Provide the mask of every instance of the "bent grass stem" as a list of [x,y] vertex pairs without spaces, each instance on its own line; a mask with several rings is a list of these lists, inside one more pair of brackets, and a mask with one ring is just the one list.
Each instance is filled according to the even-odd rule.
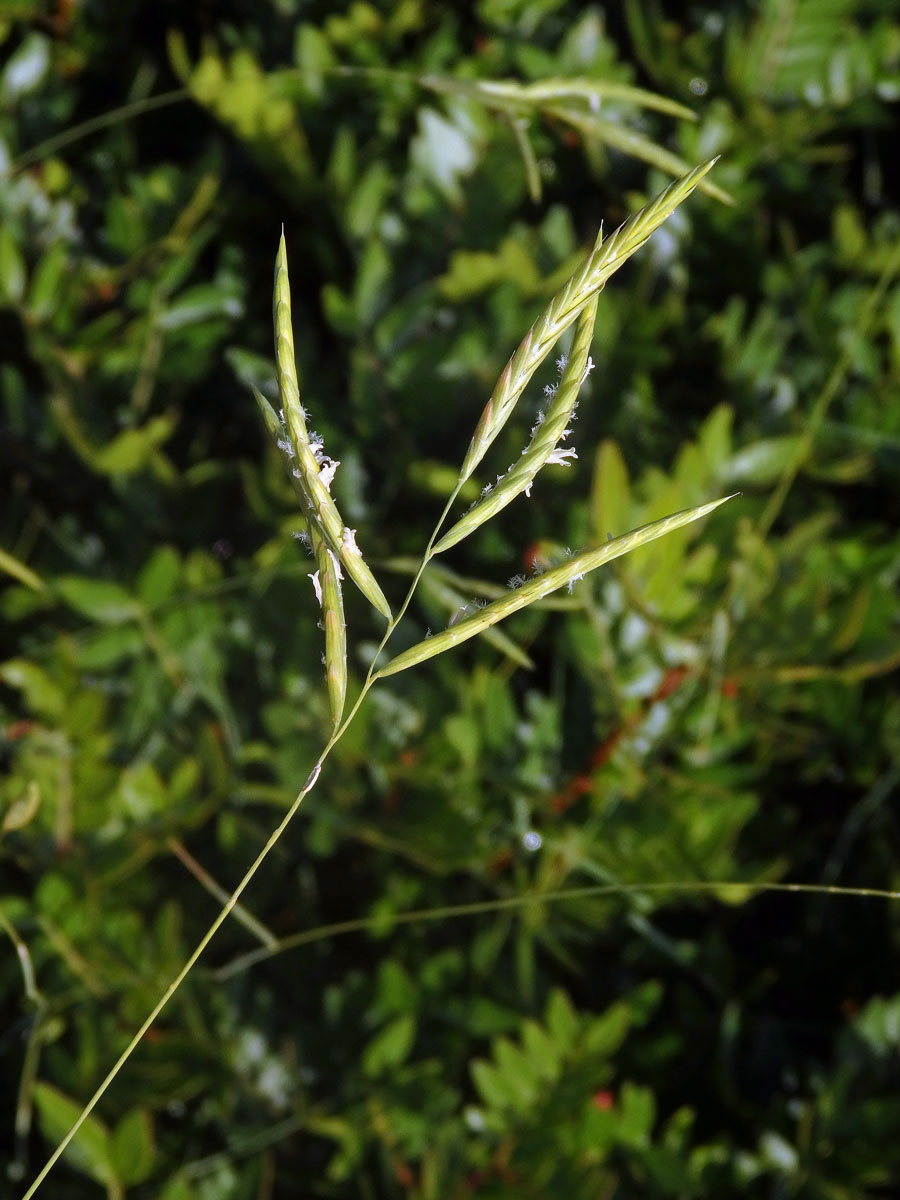
[[376,928],[458,918],[512,910],[527,906],[620,895],[626,896],[655,893],[688,894],[732,894],[733,900],[771,893],[809,894],[900,901],[900,891],[856,886],[793,883],[789,882],[693,881],[689,880],[589,885],[395,913],[389,919],[380,914],[331,923],[284,937],[274,948],[260,947],[236,958],[213,973],[216,982],[223,982],[244,971],[277,955],[321,940]]
[[293,820],[305,797],[316,784],[323,764],[354,718],[375,680],[375,666],[378,658],[405,612],[431,556],[433,546],[462,485],[461,481],[453,491],[430,538],[421,562],[403,603],[390,622],[374,657],[360,693],[348,714],[326,743],[304,785],[281,820],[196,947],[159,999],[86,1104],[76,1120],[24,1194],[23,1200],[31,1200],[152,1026],[174,996],[239,901],[261,866]]

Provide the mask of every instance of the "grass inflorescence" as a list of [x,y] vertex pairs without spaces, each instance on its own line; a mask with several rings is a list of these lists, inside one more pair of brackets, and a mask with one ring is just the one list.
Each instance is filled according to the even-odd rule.
[[[478,635],[490,636],[512,657],[528,663],[527,656],[493,626],[509,616],[539,602],[558,589],[570,586],[607,562],[710,514],[727,496],[673,514],[582,551],[531,579],[513,578],[511,589],[502,588],[492,601],[460,613],[457,621],[382,663],[381,655],[403,616],[431,560],[474,532],[522,493],[528,493],[541,468],[553,462],[564,463],[574,455],[563,443],[587,370],[598,295],[609,279],[704,179],[716,160],[710,160],[679,178],[605,240],[601,232],[584,263],[551,300],[512,355],[480,417],[453,490],[416,569],[406,597],[395,614],[330,493],[331,483],[338,466],[309,428],[301,394],[295,356],[286,245],[283,232],[276,257],[273,308],[280,413],[254,388],[254,392],[267,433],[282,453],[292,481],[316,569],[310,573],[323,616],[327,689],[333,728],[298,795],[202,939],[153,1008],[26,1193],[24,1200],[30,1200],[218,931],[316,783],[324,761],[347,729],[374,683],[441,654]],[[560,361],[561,379],[549,400],[547,413],[518,459],[492,489],[441,537],[440,531],[464,485],[511,416],[530,379],[569,327],[578,322],[569,358]],[[345,574],[389,623],[359,693],[346,716],[347,640],[341,584]],[[432,575],[428,585],[453,602],[460,594],[438,575]]]

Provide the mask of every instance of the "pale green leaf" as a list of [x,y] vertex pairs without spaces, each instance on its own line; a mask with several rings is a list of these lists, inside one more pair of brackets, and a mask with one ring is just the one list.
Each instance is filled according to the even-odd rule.
[[409,1055],[415,1039],[417,1025],[415,1017],[409,1014],[404,1014],[394,1019],[378,1032],[365,1048],[362,1057],[362,1067],[365,1074],[371,1077],[379,1075],[391,1068],[401,1065]]
[[134,619],[141,611],[138,601],[122,586],[112,581],[94,580],[81,576],[65,576],[57,579],[54,584],[56,591],[63,601],[82,616],[102,624],[117,624]]

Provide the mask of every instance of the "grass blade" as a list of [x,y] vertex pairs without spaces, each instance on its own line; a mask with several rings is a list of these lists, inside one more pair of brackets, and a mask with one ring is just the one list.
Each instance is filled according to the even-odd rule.
[[531,200],[536,204],[540,203],[542,196],[542,184],[539,165],[525,126],[527,119],[518,117],[515,113],[502,112],[501,116],[511,131],[522,161]]
[[517,589],[449,628],[416,644],[390,661],[376,673],[375,678],[390,676],[431,658],[477,635],[502,620],[564,586],[573,584],[601,565],[705,516],[732,497],[728,496],[693,508],[680,511],[611,540],[599,547],[585,551],[544,573],[531,579]]
[[40,592],[47,590],[47,586],[37,573],[11,554],[0,548],[0,571],[10,575],[31,589]]
[[[547,112],[577,129],[582,136],[597,139],[606,145],[632,156],[673,176],[680,176],[690,168],[683,158],[655,142],[639,131],[582,109],[575,109],[570,105],[552,106]],[[735,202],[731,195],[705,178],[698,186],[706,194],[729,206],[733,206]]]
[[619,101],[687,120],[696,121],[697,116],[690,108],[665,96],[618,81],[578,78],[547,79],[531,84],[523,84],[510,80],[491,80],[469,81],[439,76],[421,76],[416,80],[421,86],[438,93],[463,96],[479,101],[487,107],[504,111],[528,109],[545,111],[549,103],[575,99],[581,101],[593,111],[607,101]]

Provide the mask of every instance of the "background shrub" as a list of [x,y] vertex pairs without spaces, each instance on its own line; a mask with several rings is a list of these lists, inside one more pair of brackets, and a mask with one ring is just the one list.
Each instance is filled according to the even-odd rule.
[[[453,480],[478,414],[514,345],[605,223],[614,227],[684,167],[719,153],[712,195],[695,194],[602,294],[570,468],[542,473],[534,491],[449,554],[409,611],[408,644],[508,578],[663,514],[741,488],[742,498],[503,627],[512,644],[475,642],[375,690],[245,901],[102,1103],[45,1191],[49,1196],[276,1197],[875,1197],[896,1194],[899,995],[897,907],[883,900],[660,888],[664,884],[792,882],[897,889],[898,696],[900,258],[893,103],[900,87],[900,21],[880,0],[694,4],[676,19],[654,3],[597,8],[552,0],[486,0],[468,7],[399,3],[62,4],[17,0],[0,13],[0,387],[2,438],[2,919],[9,939],[0,969],[8,1019],[1,1045],[9,1188],[19,1195],[217,912],[214,886],[230,892],[304,780],[331,725],[308,561],[295,539],[296,502],[246,386],[271,384],[271,272],[282,222],[290,250],[302,398],[341,466],[334,487],[393,601],[399,600]],[[480,466],[471,496],[520,452],[550,369]],[[362,601],[347,594],[352,692],[381,631]]]

